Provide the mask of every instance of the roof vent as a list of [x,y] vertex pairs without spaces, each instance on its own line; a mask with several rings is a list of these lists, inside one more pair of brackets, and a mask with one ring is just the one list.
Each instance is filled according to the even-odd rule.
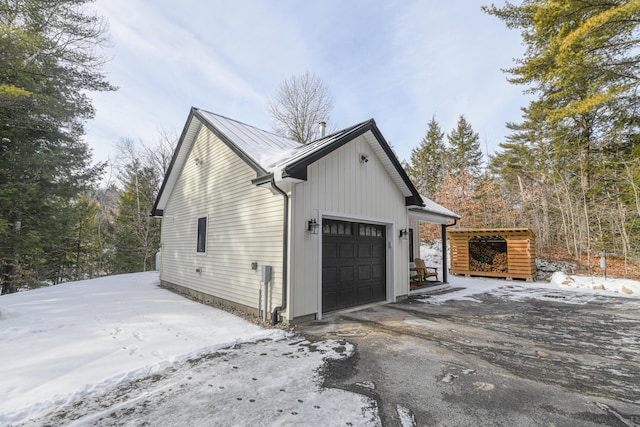
[[319,125],[320,138],[321,138],[325,137],[326,123],[325,121],[320,121],[318,125]]

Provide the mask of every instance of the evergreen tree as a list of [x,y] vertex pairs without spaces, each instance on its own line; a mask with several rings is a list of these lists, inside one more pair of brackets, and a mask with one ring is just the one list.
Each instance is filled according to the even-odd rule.
[[159,175],[153,168],[141,165],[140,160],[135,160],[130,164],[126,166],[125,174],[123,178],[125,182],[124,189],[120,194],[117,203],[117,215],[115,219],[114,246],[115,251],[112,262],[113,273],[125,273],[152,270],[154,266],[154,257],[160,246],[160,220],[149,216],[160,184]]
[[445,154],[444,135],[434,115],[428,125],[427,133],[417,148],[412,149],[409,162],[405,167],[408,175],[418,190],[424,195],[434,200],[439,187],[443,179],[444,173]]
[[618,101],[637,103],[636,87],[640,73],[640,40],[637,36],[638,24],[640,17],[640,5],[637,1],[619,0],[595,0],[587,3],[581,0],[525,0],[519,6],[508,3],[501,8],[494,6],[482,8],[487,12],[503,20],[509,28],[519,29],[527,49],[524,59],[519,61],[517,66],[509,70],[513,83],[530,85],[532,92],[540,94],[550,102],[550,117],[556,120],[592,112],[599,107]]
[[[500,8],[493,6],[483,8],[504,21],[508,27],[520,30],[527,50],[524,56],[510,71],[512,83],[528,85],[528,91],[536,96],[527,109],[529,113],[515,131],[515,141],[527,143],[527,147],[505,146],[506,151],[496,158],[494,164],[503,173],[528,170],[530,182],[538,186],[539,206],[547,210],[539,216],[546,241],[564,244],[567,251],[577,257],[585,254],[588,262],[592,252],[604,250],[622,253],[626,258],[633,253],[639,230],[633,220],[635,208],[632,195],[635,190],[632,178],[638,163],[637,152],[639,128],[637,85],[640,74],[640,40],[637,36],[640,19],[640,3],[620,0],[609,1],[597,0],[588,3],[578,0],[526,0],[519,5],[507,4]],[[527,164],[516,165],[516,150],[525,156]],[[537,135],[523,133],[523,129],[537,129]],[[532,202],[532,213],[537,209]]]
[[96,277],[100,275],[101,271],[99,263],[101,258],[100,247],[99,220],[100,222],[100,208],[96,200],[88,193],[84,193],[78,199],[75,204],[77,216],[74,229],[75,237],[74,241],[75,249],[71,254],[71,264],[73,267],[73,279],[78,280]]
[[448,145],[447,168],[449,173],[454,176],[464,173],[468,173],[474,176],[480,176],[482,169],[482,163],[483,155],[480,147],[479,136],[473,129],[471,125],[462,114],[458,120],[456,127],[447,135]]
[[[87,92],[113,90],[99,70],[104,61],[94,53],[105,40],[106,29],[99,17],[87,13],[83,0],[63,0],[52,2],[29,0],[0,0],[0,122],[3,126],[0,131],[0,221],[2,240],[0,247],[2,293],[15,291],[19,285],[36,285],[45,281],[58,282],[67,254],[62,252],[70,248],[68,244],[74,226],[69,224],[67,214],[73,210],[73,200],[99,177],[103,166],[91,166],[91,156],[87,145],[82,139],[84,122],[94,114]],[[47,259],[56,263],[48,269],[43,264]]]

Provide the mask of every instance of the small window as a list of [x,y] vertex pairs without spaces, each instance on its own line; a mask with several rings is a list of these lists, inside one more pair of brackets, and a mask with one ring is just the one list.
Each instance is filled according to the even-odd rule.
[[197,238],[197,253],[206,253],[207,228],[207,217],[198,217]]
[[338,235],[347,236],[352,235],[352,223],[344,221],[330,220],[323,220],[323,225],[322,229],[324,235]]

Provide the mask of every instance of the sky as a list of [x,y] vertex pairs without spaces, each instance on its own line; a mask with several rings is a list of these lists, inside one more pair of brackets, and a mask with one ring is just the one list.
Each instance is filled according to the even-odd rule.
[[157,0],[96,0],[92,7],[109,22],[110,46],[101,52],[109,59],[104,68],[108,81],[120,89],[115,92],[90,94],[97,111],[95,119],[88,123],[86,139],[92,148],[95,162],[113,158],[116,141],[127,138],[149,144],[157,140],[161,130],[180,136],[191,106],[223,115],[266,130],[272,130],[272,120],[267,109],[268,100],[274,97],[283,81],[309,71],[322,79],[334,98],[334,110],[328,121],[329,130],[338,130],[372,118],[401,160],[408,160],[412,149],[418,146],[426,133],[428,123],[434,115],[445,133],[450,133],[462,113],[479,134],[483,152],[493,153],[507,134],[505,122],[518,122],[527,100],[522,87],[510,84],[502,70],[511,67],[524,52],[519,32],[507,29],[501,21],[481,11],[480,6],[489,2],[470,0],[443,1],[439,0],[327,0],[311,2],[290,0],[183,1]]
[[[355,349],[351,343],[332,339],[312,343],[298,335],[278,329],[265,329],[224,311],[195,302],[159,287],[158,272],[148,272],[112,276],[57,285],[0,297],[0,353],[3,357],[0,367],[0,425],[9,425],[44,416],[36,425],[110,425],[109,420],[118,425],[211,425],[213,419],[224,425],[298,425],[302,419],[309,425],[379,425],[376,403],[363,395],[335,389],[321,389],[318,372],[325,362],[353,356]],[[532,298],[548,301],[551,295],[557,303],[582,304],[610,297],[640,299],[640,282],[632,280],[570,275],[557,270],[548,282],[520,282],[498,279],[450,276],[451,293],[425,295],[415,301],[429,304],[442,304],[452,300],[483,301],[473,296],[487,292],[503,299],[517,301]],[[58,410],[68,418],[61,420],[51,418]],[[205,357],[213,352],[221,357]],[[398,407],[400,417],[406,411]]]

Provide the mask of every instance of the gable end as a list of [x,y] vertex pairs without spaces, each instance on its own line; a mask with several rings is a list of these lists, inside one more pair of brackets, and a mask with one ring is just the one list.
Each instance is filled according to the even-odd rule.
[[360,124],[344,134],[339,139],[328,145],[286,166],[284,170],[286,176],[303,180],[307,180],[307,167],[311,164],[323,158],[348,142],[363,134],[368,130],[374,120],[373,119]]
[[196,109],[192,109],[201,123],[215,135],[237,155],[255,171],[257,176],[266,175],[266,171],[252,158],[243,151],[235,144],[221,131],[208,120]]
[[311,164],[319,160],[354,139],[369,132],[373,135],[375,139],[401,180],[405,187],[412,195],[405,197],[405,206],[424,206],[423,201],[417,190],[404,170],[397,158],[379,130],[374,120],[370,120],[362,123],[347,132],[337,140],[330,144],[286,166],[284,172],[287,177],[291,177],[302,180],[307,180],[307,167]]
[[[159,217],[163,216],[163,209],[158,208],[160,203],[166,203],[166,200],[169,194],[164,195],[166,191],[170,192],[178,177],[174,176],[173,172],[180,157],[180,154],[187,138],[194,139],[199,131],[201,124],[193,122],[194,112],[194,108],[192,107],[182,132],[175,149],[170,163],[165,174],[164,179],[161,186],[151,211],[150,216]],[[181,159],[182,163],[185,159]],[[166,189],[168,185],[170,189]]]
[[267,174],[266,170],[259,165],[254,159],[249,156],[235,144],[219,129],[215,126],[197,109],[192,107],[184,128],[180,137],[169,166],[151,212],[151,216],[163,216],[163,208],[177,180],[185,161],[202,126],[204,126],[218,138],[238,156],[242,160],[254,170],[257,176],[262,176]]

